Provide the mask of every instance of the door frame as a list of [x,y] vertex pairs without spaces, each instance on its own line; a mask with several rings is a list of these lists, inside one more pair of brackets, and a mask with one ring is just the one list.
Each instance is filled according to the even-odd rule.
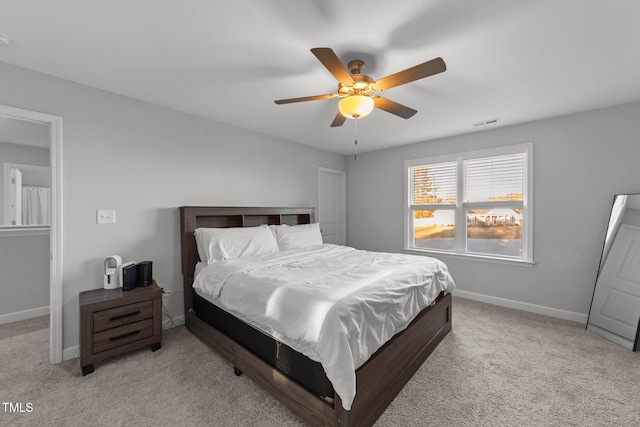
[[63,333],[62,312],[63,290],[63,252],[62,167],[62,117],[53,115],[4,105],[0,105],[0,115],[19,120],[28,120],[49,125],[51,182],[51,213],[49,234],[50,240],[50,362],[54,364],[63,362]]
[[322,173],[325,173],[337,175],[340,177],[340,183],[342,195],[341,199],[340,216],[340,220],[342,224],[342,240],[346,246],[347,241],[346,224],[346,212],[347,208],[346,204],[347,200],[346,195],[346,171],[337,170],[323,167],[318,167],[318,200],[317,204],[318,210],[317,220],[319,223],[321,207],[320,204],[321,194],[321,190],[320,186],[321,178]]

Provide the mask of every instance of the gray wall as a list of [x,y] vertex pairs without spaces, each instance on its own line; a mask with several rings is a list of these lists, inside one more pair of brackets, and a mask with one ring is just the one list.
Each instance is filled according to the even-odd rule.
[[[476,294],[530,304],[572,314],[587,315],[613,194],[640,192],[640,171],[636,165],[640,154],[640,103],[487,131],[359,155],[357,160],[188,115],[0,63],[0,90],[3,104],[63,116],[64,271],[63,284],[64,349],[78,345],[78,292],[102,286],[101,264],[105,256],[119,254],[126,260],[154,260],[154,277],[167,290],[181,290],[177,207],[183,205],[263,205],[316,206],[318,166],[348,171],[348,245],[370,250],[401,251],[403,244],[403,162],[407,159],[534,141],[534,198],[535,202],[534,267],[524,267],[448,257],[442,257],[449,265],[459,289]],[[95,209],[116,209],[118,223],[110,225],[95,224]],[[181,315],[182,297],[179,292],[166,303],[172,315]]]
[[534,267],[527,267],[441,256],[449,266],[458,288],[472,295],[488,296],[494,302],[522,308],[549,309],[550,314],[586,322],[611,205],[615,194],[640,192],[640,119],[640,102],[590,112],[507,127],[359,155],[357,160],[348,159],[348,244],[362,249],[395,252],[403,250],[403,167],[406,159],[460,152],[532,141],[534,145]]
[[[184,205],[317,206],[317,167],[345,170],[345,158],[339,155],[218,123],[0,63],[0,90],[3,104],[61,116],[63,121],[63,256],[63,338],[66,358],[78,342],[79,327],[78,292],[102,287],[102,262],[107,255],[119,254],[126,260],[153,260],[154,275],[159,285],[168,290],[181,290],[178,207]],[[96,209],[116,209],[117,224],[96,224]],[[182,315],[182,295],[178,292],[166,303],[173,316]]]
[[36,235],[0,235],[0,304],[0,323],[18,320],[44,314],[48,311],[50,291],[49,284],[49,236],[47,231]]

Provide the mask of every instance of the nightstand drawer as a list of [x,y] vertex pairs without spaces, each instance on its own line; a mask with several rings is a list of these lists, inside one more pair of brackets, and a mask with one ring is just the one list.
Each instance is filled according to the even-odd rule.
[[94,371],[94,363],[114,357],[148,346],[155,352],[161,348],[162,332],[162,290],[154,280],[151,285],[144,287],[138,287],[129,291],[123,291],[119,289],[95,289],[79,293],[80,318],[80,365],[84,376]]
[[93,331],[94,333],[118,327],[153,317],[153,307],[152,300],[142,302],[96,312],[93,315]]
[[94,335],[93,346],[93,352],[96,353],[102,352],[107,350],[149,337],[153,336],[153,319],[147,319],[142,321],[97,333]]

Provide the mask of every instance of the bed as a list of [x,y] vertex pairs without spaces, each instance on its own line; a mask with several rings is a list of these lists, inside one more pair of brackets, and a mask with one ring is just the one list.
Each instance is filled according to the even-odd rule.
[[180,225],[186,326],[195,335],[229,362],[237,375],[246,375],[310,425],[345,426],[359,426],[372,425],[451,329],[452,323],[451,296],[447,291],[439,292],[431,305],[422,309],[402,331],[396,334],[355,370],[356,395],[345,405],[329,380],[322,364],[256,328],[247,319],[243,320],[194,289],[194,274],[200,257],[194,234],[196,229],[232,229],[240,227],[257,227],[265,224],[275,226],[300,226],[316,222],[314,208],[220,207],[200,207],[186,206],[180,208]]

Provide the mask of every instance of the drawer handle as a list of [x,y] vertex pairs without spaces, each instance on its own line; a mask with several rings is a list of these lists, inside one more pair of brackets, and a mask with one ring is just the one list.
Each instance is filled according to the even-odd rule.
[[142,312],[139,310],[137,311],[121,315],[115,316],[110,318],[110,321],[114,321],[122,319],[128,317],[134,316],[139,314]]
[[140,330],[136,330],[138,331],[135,331],[128,333],[115,337],[110,338],[109,341],[112,342],[118,340],[123,339],[136,335],[140,333]]

